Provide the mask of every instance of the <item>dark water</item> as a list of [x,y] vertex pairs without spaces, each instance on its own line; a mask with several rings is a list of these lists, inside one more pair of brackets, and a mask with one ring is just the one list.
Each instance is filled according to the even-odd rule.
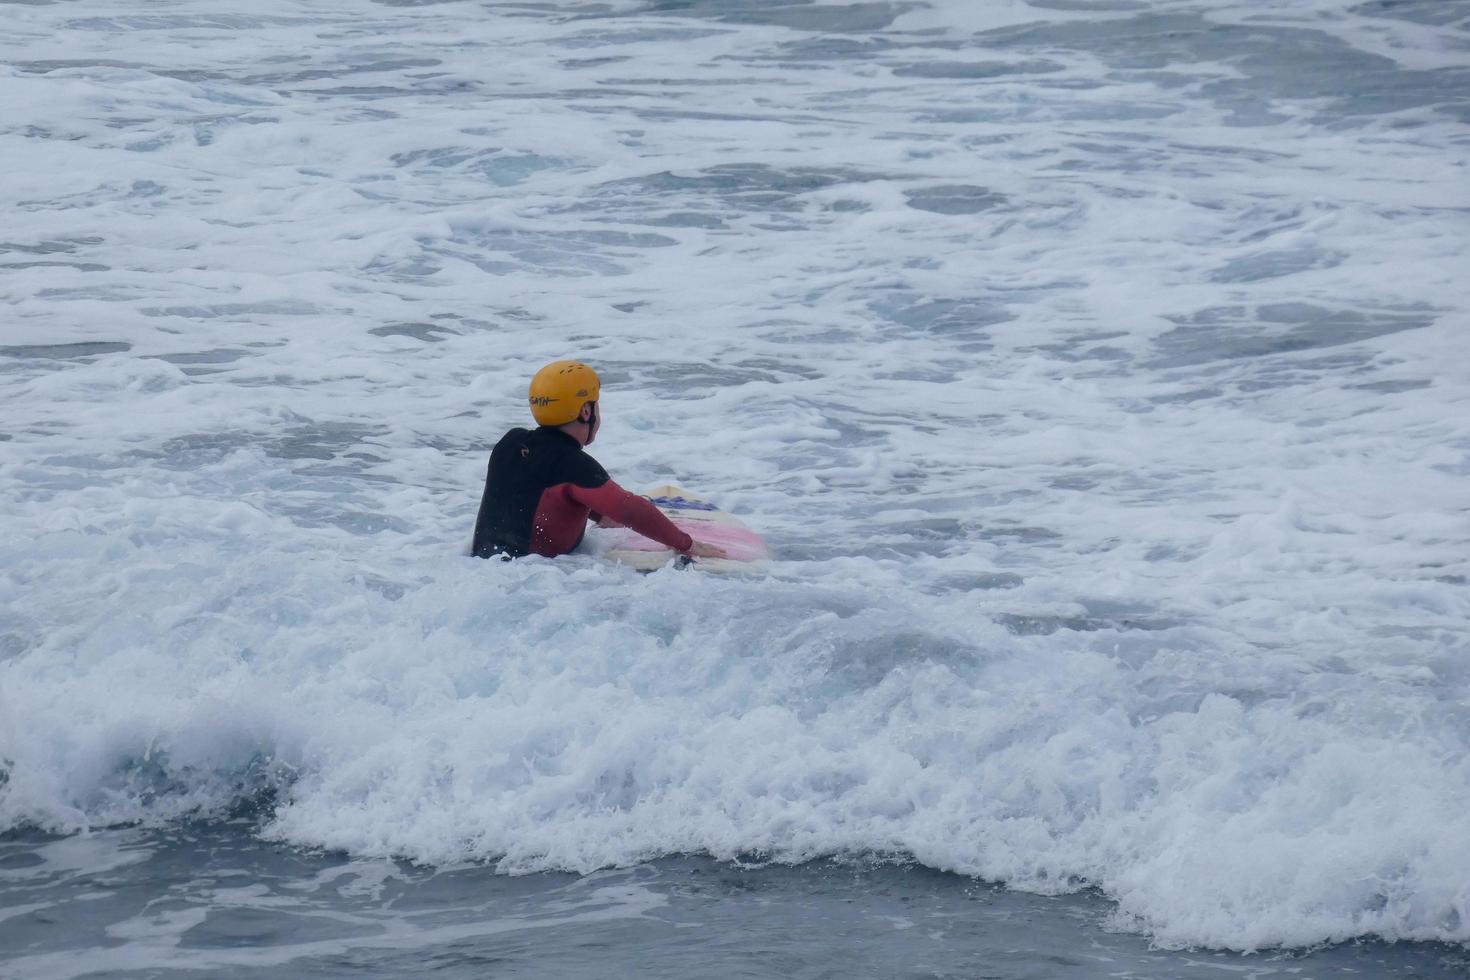
[[261,843],[248,821],[184,825],[163,831],[122,829],[69,838],[13,831],[0,840],[0,976],[20,978],[395,977],[430,974],[445,978],[507,977],[786,978],[1159,978],[1280,977],[1461,978],[1470,975],[1470,953],[1442,945],[1362,942],[1309,951],[1234,953],[1159,950],[1139,936],[1109,929],[1110,904],[1091,894],[1039,897],[920,867],[824,862],[798,866],[744,866],[688,856],[583,876],[553,873],[509,877],[482,866],[434,869]]

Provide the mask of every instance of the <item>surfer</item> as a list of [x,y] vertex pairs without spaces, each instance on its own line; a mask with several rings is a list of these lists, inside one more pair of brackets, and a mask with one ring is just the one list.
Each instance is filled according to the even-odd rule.
[[473,536],[472,553],[478,557],[519,557],[531,554],[553,557],[571,552],[581,542],[589,516],[601,525],[627,527],[688,557],[726,557],[721,547],[698,541],[676,526],[647,499],[622,489],[583,448],[594,441],[600,429],[600,380],[593,369],[577,361],[563,360],[546,365],[531,379],[529,403],[538,429],[512,428],[493,448]]

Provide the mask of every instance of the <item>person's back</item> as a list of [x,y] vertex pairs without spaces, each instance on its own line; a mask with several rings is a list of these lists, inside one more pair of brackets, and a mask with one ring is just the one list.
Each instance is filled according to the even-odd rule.
[[593,492],[610,482],[606,473],[573,437],[549,426],[531,430],[512,428],[493,449],[474,533],[473,552],[478,558],[499,554],[517,558],[532,553],[552,556],[572,550],[581,539],[589,508],[578,508],[569,490],[571,486]]
[[538,429],[513,428],[503,436],[492,451],[474,533],[472,552],[476,557],[520,557],[530,554],[552,557],[570,552],[581,542],[588,517],[628,527],[679,552],[711,557],[723,555],[717,547],[701,544],[675,526],[647,500],[620,488],[583,448],[595,439],[602,423],[597,409],[601,383],[592,368],[575,361],[557,361],[545,367],[533,378],[528,396]]

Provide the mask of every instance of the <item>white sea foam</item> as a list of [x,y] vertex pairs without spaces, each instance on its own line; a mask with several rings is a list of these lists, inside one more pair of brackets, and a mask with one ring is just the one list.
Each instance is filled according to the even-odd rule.
[[[571,10],[264,2],[242,16],[189,0],[143,14],[122,3],[8,7],[0,80],[5,228],[0,234],[0,496],[0,823],[67,830],[212,812],[277,793],[268,833],[284,841],[441,863],[483,858],[510,872],[608,867],[681,851],[796,861],[832,854],[895,855],[1044,892],[1095,886],[1118,902],[1118,921],[1166,943],[1252,948],[1366,936],[1470,941],[1470,669],[1466,669],[1470,288],[1465,279],[1465,26],[1386,18],[1357,3],[1182,2],[1112,9],[945,2],[905,11],[835,4],[651,12],[634,2]],[[503,565],[462,558],[491,442],[520,417],[525,378],[545,359],[584,356],[608,381],[600,460],[631,488],[672,479],[713,497],[767,535],[778,558],[766,578],[636,575],[586,556]]]

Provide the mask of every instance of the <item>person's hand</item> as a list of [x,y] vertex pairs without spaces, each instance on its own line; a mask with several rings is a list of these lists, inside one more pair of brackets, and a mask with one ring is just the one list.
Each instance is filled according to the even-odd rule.
[[693,558],[727,559],[729,555],[724,549],[716,545],[695,539],[690,548],[683,553]]

